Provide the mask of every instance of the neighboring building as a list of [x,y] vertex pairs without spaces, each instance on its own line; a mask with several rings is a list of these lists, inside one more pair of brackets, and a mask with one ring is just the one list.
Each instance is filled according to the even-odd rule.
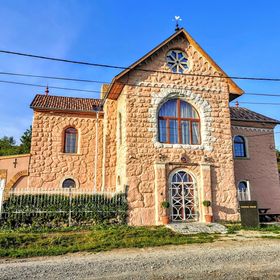
[[[34,113],[30,162],[28,166],[28,187],[54,189],[70,186],[78,188],[90,188],[94,191],[113,190],[122,191],[128,188],[129,216],[129,223],[133,225],[146,225],[161,224],[162,209],[161,203],[166,200],[171,203],[170,216],[172,221],[188,221],[195,220],[204,221],[205,208],[202,204],[203,200],[211,200],[211,210],[215,220],[235,220],[239,219],[238,206],[238,199],[256,199],[261,207],[270,207],[273,212],[280,213],[280,190],[274,146],[273,129],[279,122],[243,108],[230,108],[228,103],[244,93],[205,52],[183,28],[170,37],[124,71],[115,77],[110,85],[103,85],[100,99],[63,97],[47,95],[36,95],[31,105]],[[26,183],[16,187],[26,187]]]

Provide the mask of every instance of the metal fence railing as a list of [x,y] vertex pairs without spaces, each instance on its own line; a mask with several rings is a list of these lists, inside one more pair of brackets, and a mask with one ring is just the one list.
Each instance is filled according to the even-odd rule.
[[3,197],[2,204],[0,199],[0,218],[1,216],[0,224],[15,227],[29,225],[50,226],[94,224],[99,223],[125,223],[127,206],[126,197],[126,193],[112,192],[101,192],[93,193],[92,189],[73,189],[75,188],[56,189],[26,188],[27,189],[12,190],[6,195],[0,194],[0,197]]

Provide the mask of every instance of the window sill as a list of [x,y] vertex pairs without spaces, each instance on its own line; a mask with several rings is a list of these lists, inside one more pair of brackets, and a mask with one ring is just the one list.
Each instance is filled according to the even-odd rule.
[[156,147],[163,148],[182,148],[186,149],[190,148],[188,149],[202,150],[204,149],[204,145],[200,144],[194,145],[196,144],[178,144],[166,143],[156,142],[155,145]]
[[234,160],[250,160],[250,157],[234,157]]
[[83,154],[75,153],[64,153],[60,152],[59,155],[72,156],[80,156]]

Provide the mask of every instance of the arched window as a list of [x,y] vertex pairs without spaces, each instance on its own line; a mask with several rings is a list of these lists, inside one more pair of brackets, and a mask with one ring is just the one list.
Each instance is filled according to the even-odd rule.
[[77,140],[78,134],[76,129],[72,127],[68,127],[70,128],[65,129],[64,136],[64,153],[77,153]]
[[66,179],[65,179],[62,184],[62,188],[75,188],[76,186],[76,184],[74,180],[70,178]]
[[246,145],[245,138],[242,136],[239,135],[234,137],[234,156],[237,157],[246,157],[247,155],[246,149]]
[[240,181],[238,185],[238,200],[241,201],[245,201],[250,200],[250,198],[249,185],[247,181]]
[[184,144],[191,144],[196,145],[200,143],[200,121],[199,116],[196,110],[188,103],[179,99],[173,99],[164,103],[161,107],[159,111],[158,117],[159,137],[159,142],[164,143],[170,143],[177,144],[175,143]]

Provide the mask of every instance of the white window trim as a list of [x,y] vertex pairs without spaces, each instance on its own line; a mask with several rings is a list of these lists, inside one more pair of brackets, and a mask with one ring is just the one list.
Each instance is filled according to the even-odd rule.
[[251,194],[250,185],[250,181],[248,180],[240,180],[239,182],[238,180],[237,189],[237,193],[238,201],[243,201],[239,199],[239,184],[242,182],[246,182],[247,188],[248,200],[251,201]]
[[[211,115],[212,109],[208,101],[203,98],[200,94],[196,94],[189,90],[181,89],[169,89],[163,88],[160,92],[152,93],[152,97],[151,104],[152,106],[149,110],[150,117],[148,118],[148,122],[152,125],[148,130],[153,133],[153,139],[154,147],[159,148],[181,148],[193,150],[200,150],[213,151],[213,143],[217,140],[212,134],[212,125],[213,121]],[[201,145],[176,144],[172,144],[160,143],[158,140],[158,111],[161,105],[162,104],[170,99],[174,99],[175,98],[179,98],[191,104],[197,111],[200,117],[201,131],[200,130],[201,141]]]

